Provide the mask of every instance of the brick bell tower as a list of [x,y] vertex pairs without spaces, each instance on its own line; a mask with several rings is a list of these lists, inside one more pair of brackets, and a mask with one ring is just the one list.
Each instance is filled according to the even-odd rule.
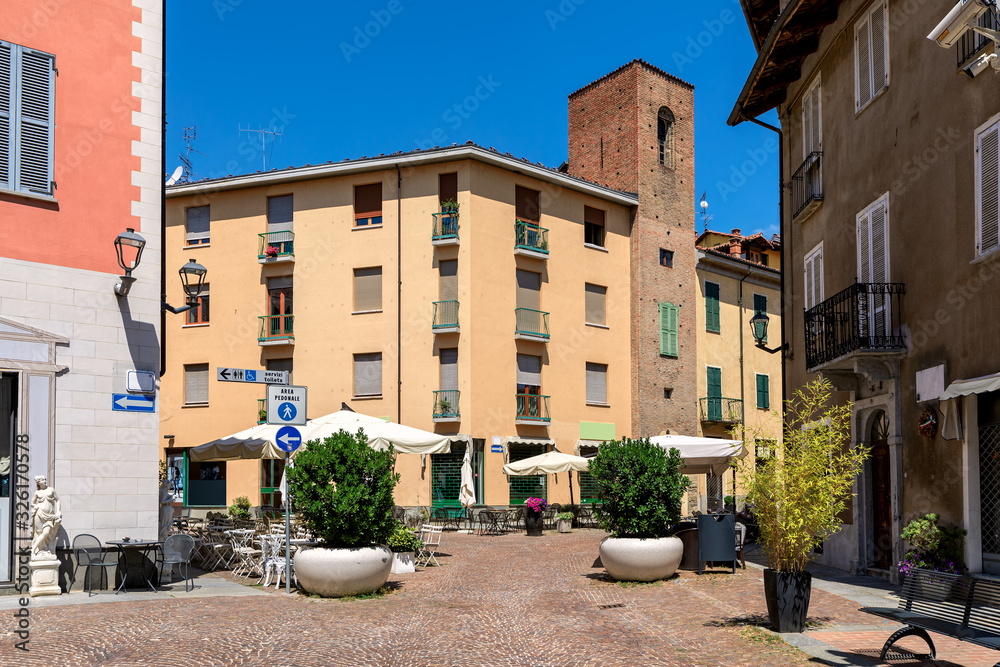
[[633,400],[631,437],[655,436],[664,430],[687,435],[697,435],[697,378],[695,314],[697,281],[695,272],[694,111],[693,86],[643,61],[636,59],[569,95],[568,173],[610,187],[639,194],[639,205],[631,228],[631,385]]

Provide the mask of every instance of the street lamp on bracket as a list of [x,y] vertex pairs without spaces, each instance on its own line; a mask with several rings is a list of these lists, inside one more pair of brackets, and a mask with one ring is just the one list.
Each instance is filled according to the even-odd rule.
[[182,266],[179,272],[184,292],[186,296],[186,305],[181,307],[173,307],[164,301],[163,308],[168,311],[175,314],[181,313],[191,309],[198,305],[198,301],[203,289],[207,270],[204,266],[199,264],[192,258],[189,262]]
[[765,344],[769,319],[766,313],[761,312],[754,315],[749,322],[756,347],[772,354],[788,349],[788,344],[787,342],[776,348],[768,348]]

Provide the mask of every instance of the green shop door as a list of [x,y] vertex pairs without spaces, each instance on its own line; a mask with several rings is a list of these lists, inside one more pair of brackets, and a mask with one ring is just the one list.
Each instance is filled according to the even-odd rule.
[[260,494],[260,505],[263,507],[271,507],[278,508],[283,506],[283,500],[280,486],[284,470],[285,462],[281,459],[261,459]]
[[[521,505],[530,497],[542,498],[547,500],[547,475],[529,476],[519,476],[509,475],[509,505]],[[509,462],[514,462],[544,453],[544,446],[536,445],[509,445]]]
[[[464,445],[460,451],[443,454],[431,454],[432,501],[432,508],[449,507],[460,507],[459,496],[461,481],[461,469],[464,456]],[[452,447],[458,449],[457,445]]]

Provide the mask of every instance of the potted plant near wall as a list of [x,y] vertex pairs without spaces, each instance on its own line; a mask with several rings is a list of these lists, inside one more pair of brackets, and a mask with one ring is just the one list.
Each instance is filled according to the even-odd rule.
[[321,539],[321,547],[299,551],[294,558],[298,581],[307,592],[327,597],[354,595],[376,591],[384,585],[392,567],[392,554],[385,544],[396,529],[397,522],[393,517],[394,502],[393,491],[400,477],[392,472],[393,458],[391,450],[378,452],[368,447],[363,431],[353,434],[341,431],[334,436],[311,442],[296,455],[295,465],[287,470],[290,492],[294,505],[307,528]]
[[955,574],[964,574],[966,570],[963,555],[963,540],[967,533],[964,528],[939,526],[939,514],[929,513],[910,522],[901,534],[901,538],[907,542],[910,547],[898,565],[900,574],[905,576],[916,569],[924,569]]
[[[768,567],[764,572],[764,592],[772,629],[778,632],[802,632],[805,626],[811,590],[811,574],[805,571],[815,545],[838,531],[842,526],[840,518],[868,451],[864,445],[852,447],[850,432],[851,404],[830,405],[832,387],[826,379],[818,379],[798,390],[786,404],[782,441],[772,446],[769,457],[744,463],[743,475],[748,501],[752,503]],[[747,438],[765,434],[750,429]],[[774,413],[775,420],[781,420],[781,415]]]
[[459,203],[454,199],[450,198],[441,202],[441,212],[445,214],[454,214],[458,212],[459,208]]
[[601,491],[601,506],[595,510],[600,528],[612,534],[600,544],[601,561],[610,576],[618,580],[652,581],[672,576],[680,563],[684,546],[679,538],[671,536],[671,527],[680,517],[681,500],[688,483],[686,477],[680,473],[681,459],[678,451],[672,448],[669,452],[645,439],[625,439],[604,444],[590,464],[590,472]]
[[525,526],[527,536],[542,536],[543,523],[542,514],[548,508],[548,504],[545,499],[534,497],[530,497],[525,502]]
[[228,507],[228,514],[235,519],[250,519],[251,517],[250,509],[251,505],[249,498],[245,496],[234,498],[233,504]]
[[572,511],[558,513],[556,517],[557,521],[557,531],[560,533],[571,533],[572,523],[575,517]]
[[393,533],[388,539],[387,544],[393,555],[393,560],[391,570],[392,574],[411,573],[415,571],[415,554],[422,548],[423,543],[412,530],[399,523]]

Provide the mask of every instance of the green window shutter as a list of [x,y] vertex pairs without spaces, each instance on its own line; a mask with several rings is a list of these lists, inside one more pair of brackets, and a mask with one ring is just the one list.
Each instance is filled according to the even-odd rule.
[[669,302],[659,303],[660,337],[660,354],[665,356],[678,357],[678,310],[677,306]]
[[[754,314],[767,314],[767,296],[754,293],[753,298],[753,302]],[[762,341],[765,345],[767,342],[767,336],[765,335]]]
[[761,409],[769,409],[769,376],[760,374],[756,374],[756,379],[757,407]]
[[15,93],[14,136],[14,178],[16,190],[49,195],[53,194],[54,81],[54,56],[23,47],[17,47],[13,52],[12,67]]
[[13,172],[12,128],[13,102],[12,84],[13,80],[13,46],[9,43],[0,41],[0,188],[11,189],[11,184]]
[[717,283],[705,282],[705,289],[706,311],[706,330],[712,332],[720,332],[720,313],[719,309],[720,287]]
[[721,398],[722,394],[721,389],[721,368],[713,367],[707,367],[707,392],[709,397]]

